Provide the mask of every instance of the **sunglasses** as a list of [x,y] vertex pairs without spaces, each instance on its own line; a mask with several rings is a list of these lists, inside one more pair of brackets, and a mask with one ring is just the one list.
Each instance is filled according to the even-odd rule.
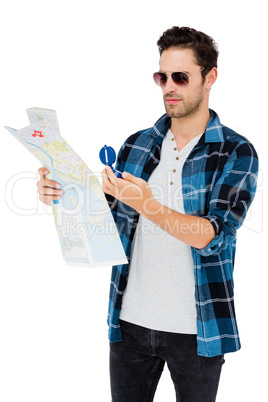
[[[191,77],[190,77],[188,73],[184,72],[173,72],[171,75],[171,77],[175,84],[181,86],[187,86],[189,83]],[[155,82],[158,86],[163,87],[166,85],[168,77],[166,73],[161,72],[157,72],[153,74],[153,78]],[[203,67],[200,71],[204,70],[204,68]]]

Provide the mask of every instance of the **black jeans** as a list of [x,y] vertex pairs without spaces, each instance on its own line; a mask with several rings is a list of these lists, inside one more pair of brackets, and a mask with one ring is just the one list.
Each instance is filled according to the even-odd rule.
[[215,402],[222,366],[225,360],[223,355],[210,358],[197,355],[197,346],[196,335],[179,334],[152,330],[120,320],[123,338],[123,342],[110,343],[110,376],[111,384],[112,402],[149,402],[153,401],[154,395],[166,361],[175,389],[177,402]]

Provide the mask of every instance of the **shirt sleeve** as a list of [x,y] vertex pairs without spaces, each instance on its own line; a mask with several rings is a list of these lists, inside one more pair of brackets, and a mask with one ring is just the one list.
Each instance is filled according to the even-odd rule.
[[211,194],[208,213],[204,218],[210,221],[215,231],[215,235],[212,241],[203,249],[196,249],[197,253],[206,256],[218,254],[223,250],[227,248],[231,243],[235,241],[237,229],[241,226],[244,220],[255,195],[257,186],[258,164],[258,159],[257,154],[253,146],[250,142],[244,142],[237,147],[230,156],[220,176],[212,189]]

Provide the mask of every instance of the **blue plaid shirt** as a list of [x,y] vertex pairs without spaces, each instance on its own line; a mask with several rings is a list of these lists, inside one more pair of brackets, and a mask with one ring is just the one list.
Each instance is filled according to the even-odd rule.
[[[197,354],[203,356],[210,357],[235,351],[240,349],[240,342],[234,308],[233,274],[237,229],[241,226],[256,191],[258,166],[258,160],[256,152],[252,144],[245,138],[221,124],[219,118],[215,112],[210,110],[211,117],[205,132],[189,155],[183,167],[182,174],[183,201],[186,214],[200,216],[209,220],[213,226],[216,234],[211,243],[201,250],[191,247],[194,266],[195,280],[195,293],[197,316]],[[120,172],[126,171],[147,181],[160,161],[162,143],[171,123],[171,119],[165,113],[152,128],[140,131],[130,136],[120,149],[117,160],[116,167]],[[110,342],[122,341],[119,319],[123,295],[127,282],[129,264],[113,266],[110,289],[108,320]],[[109,195],[106,195],[109,204],[120,235],[122,243],[129,262],[132,243],[139,216],[137,211]]]

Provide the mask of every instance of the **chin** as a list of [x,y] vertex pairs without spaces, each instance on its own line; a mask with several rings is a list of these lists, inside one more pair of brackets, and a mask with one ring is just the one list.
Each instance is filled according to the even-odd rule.
[[185,116],[185,113],[184,112],[180,112],[175,110],[169,110],[171,109],[167,107],[165,108],[166,110],[166,114],[171,118],[181,118]]
[[180,110],[178,110],[178,105],[167,105],[165,102],[165,107],[166,113],[169,117],[173,118],[177,118],[184,117],[185,113],[181,108],[182,105],[180,105]]

